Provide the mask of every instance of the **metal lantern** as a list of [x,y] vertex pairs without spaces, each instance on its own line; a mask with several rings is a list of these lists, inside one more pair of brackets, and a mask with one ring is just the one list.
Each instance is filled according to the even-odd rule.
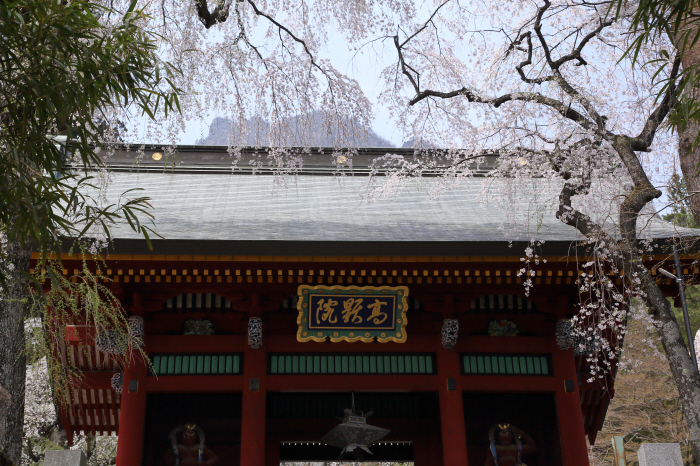
[[348,453],[353,453],[358,460],[364,459],[364,453],[372,454],[368,446],[389,434],[390,430],[367,424],[366,419],[374,413],[371,411],[366,414],[355,409],[354,398],[354,393],[352,399],[352,409],[344,409],[344,417],[343,422],[334,428],[320,440],[321,442],[342,449],[339,459]]

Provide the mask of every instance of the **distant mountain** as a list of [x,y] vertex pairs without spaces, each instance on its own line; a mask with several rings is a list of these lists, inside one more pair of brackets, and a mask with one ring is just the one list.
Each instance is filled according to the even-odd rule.
[[[421,140],[420,142],[421,142],[419,146],[421,149],[435,149],[439,147],[433,144],[428,141]],[[402,144],[401,148],[412,148],[416,145],[416,141],[415,139],[411,139],[411,140],[406,141]]]
[[[232,119],[225,117],[215,117],[211,123],[208,136],[195,142],[198,145],[228,145],[230,139],[233,145],[267,146],[273,143],[288,146],[333,147],[395,147],[392,143],[377,134],[370,128],[364,128],[353,118],[334,125],[329,125],[319,111],[309,115],[296,116],[284,123],[282,127],[272,127],[267,120],[253,117],[247,120],[244,125],[235,124]],[[244,131],[245,137],[240,136]]]

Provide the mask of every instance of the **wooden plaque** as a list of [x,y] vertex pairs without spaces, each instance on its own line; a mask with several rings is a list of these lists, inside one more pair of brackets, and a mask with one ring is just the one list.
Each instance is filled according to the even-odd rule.
[[328,338],[333,342],[345,341],[352,342],[372,342],[375,338],[380,343],[391,342],[402,343],[406,341],[406,319],[408,288],[403,286],[396,287],[318,286],[301,285],[298,289],[298,327],[297,340],[301,342],[314,341],[321,342]]

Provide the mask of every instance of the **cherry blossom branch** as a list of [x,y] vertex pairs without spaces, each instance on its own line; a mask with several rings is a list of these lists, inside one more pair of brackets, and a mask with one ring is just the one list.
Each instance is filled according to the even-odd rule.
[[551,5],[550,0],[544,0],[544,5],[538,9],[534,28],[537,35],[543,48],[548,64],[552,70],[557,70],[566,63],[575,60],[578,62],[576,66],[587,65],[586,61],[581,55],[583,48],[594,38],[599,35],[602,30],[612,25],[614,21],[610,20],[605,21],[601,20],[599,25],[592,31],[585,35],[571,53],[562,56],[558,59],[553,61],[551,57],[550,49],[541,31],[541,20],[544,13],[548,10]]
[[598,27],[585,36],[578,45],[571,53],[564,55],[555,61],[552,60],[549,46],[542,33],[541,19],[551,5],[550,0],[544,0],[544,5],[538,9],[535,21],[534,29],[542,47],[548,64],[550,68],[554,73],[555,79],[561,88],[569,95],[577,100],[584,108],[589,115],[595,120],[599,130],[604,131],[607,118],[600,116],[593,105],[569,84],[560,72],[560,67],[569,62],[574,60],[578,60],[578,65],[584,65],[588,63],[581,57],[581,53],[586,44],[593,38],[597,36],[604,28],[611,25],[613,21],[601,21]]
[[[401,51],[408,42],[409,42],[428,27],[428,25],[432,24],[435,17],[441,8],[447,4],[451,0],[446,0],[436,8],[426,22],[411,35],[404,40],[400,45],[399,42],[399,38],[398,34],[393,37],[394,43],[399,54],[399,58],[403,74],[406,75],[417,93],[420,91],[420,74],[413,68],[409,65],[406,64]],[[409,72],[409,70],[415,74],[415,80]]]
[[451,0],[446,0],[438,6],[425,23],[403,42],[400,46],[402,48],[411,40],[419,34],[426,29],[429,24],[433,24],[433,20],[441,8],[447,4]]
[[535,20],[534,29],[543,49],[544,54],[548,64],[551,69],[555,69],[551,57],[551,53],[549,47],[542,34],[541,29],[541,21],[544,14],[549,8],[551,6],[551,2],[548,0],[544,0],[544,5],[538,9]]
[[[209,12],[207,0],[197,0],[196,3],[198,17],[203,24],[207,29],[218,23],[225,22],[228,18],[231,4],[231,0],[219,0],[213,12]],[[268,14],[259,9],[253,0],[245,0],[252,8],[255,14],[266,19],[280,30],[280,40],[282,31],[286,33],[292,40],[301,45],[305,53],[309,57],[311,65],[325,75],[327,79],[331,79],[327,73],[316,61],[315,57],[304,40],[299,38],[288,28]],[[260,57],[259,51],[246,40],[246,43],[252,47]]]
[[599,114],[591,103],[570,85],[562,75],[559,68],[569,61],[577,60],[581,65],[586,63],[581,54],[584,47],[606,27],[611,25],[613,21],[601,21],[597,28],[585,35],[572,52],[561,57],[555,61],[551,58],[550,48],[541,31],[541,18],[551,5],[550,0],[545,0],[544,5],[539,8],[536,16],[534,28],[544,52],[548,65],[554,74],[538,78],[528,78],[522,68],[532,63],[532,40],[530,31],[520,34],[516,41],[512,44],[507,53],[514,49],[523,39],[528,43],[527,58],[515,67],[523,82],[538,84],[555,80],[560,87],[586,110],[593,120],[589,120],[586,116],[559,100],[548,97],[538,93],[527,92],[511,93],[492,98],[484,98],[477,95],[465,87],[456,90],[445,92],[429,89],[421,90],[420,83],[420,74],[407,63],[403,52],[405,45],[428,25],[438,10],[433,15],[425,24],[400,44],[398,35],[393,37],[401,71],[408,79],[416,94],[409,102],[410,107],[427,98],[432,98],[448,99],[460,96],[466,97],[469,102],[488,104],[496,108],[509,101],[520,101],[536,103],[550,107],[566,118],[592,131],[606,133],[605,126],[607,118]]
[[257,5],[251,0],[246,0],[251,6],[256,15],[266,18],[269,21],[281,31],[283,31],[296,42],[301,45],[308,56],[312,65],[324,74],[328,78],[329,78],[325,70],[319,65],[317,63],[314,56],[308,47],[307,43],[302,39],[298,38],[292,31],[268,14],[258,9]]

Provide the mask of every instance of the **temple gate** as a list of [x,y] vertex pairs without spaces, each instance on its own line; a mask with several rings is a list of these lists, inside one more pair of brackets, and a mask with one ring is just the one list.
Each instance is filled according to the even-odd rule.
[[[315,170],[315,153],[292,187],[282,192],[272,190],[272,176],[225,173],[225,148],[179,148],[184,164],[165,173],[146,163],[139,174],[126,163],[116,175],[116,188],[142,186],[154,200],[157,231],[166,238],[153,240],[153,251],[125,229],[117,230],[103,276],[136,326],[143,325],[143,344],[151,365],[138,358],[121,368],[79,321],[65,329],[65,342],[57,349],[66,364],[82,368],[85,377],[69,387],[71,403],[61,409],[61,421],[71,437],[74,432],[118,433],[117,466],[193,464],[201,461],[218,465],[272,466],[284,461],[335,461],[342,450],[320,440],[339,427],[368,436],[367,427],[389,432],[369,445],[349,442],[343,458],[453,466],[484,465],[496,456],[507,462],[518,456],[529,465],[588,465],[586,437],[594,443],[613,393],[613,375],[590,382],[586,357],[557,339],[557,332],[576,311],[578,269],[570,256],[577,233],[547,216],[543,222],[549,238],[536,253],[547,260],[534,267],[533,286],[527,296],[519,273],[525,237],[495,229],[496,214],[474,202],[473,191],[459,191],[433,202],[424,197],[409,197],[409,206],[400,202],[361,206],[346,185],[331,189],[338,181]],[[81,256],[65,255],[64,273],[79,273]],[[116,158],[129,159],[125,149]]]

